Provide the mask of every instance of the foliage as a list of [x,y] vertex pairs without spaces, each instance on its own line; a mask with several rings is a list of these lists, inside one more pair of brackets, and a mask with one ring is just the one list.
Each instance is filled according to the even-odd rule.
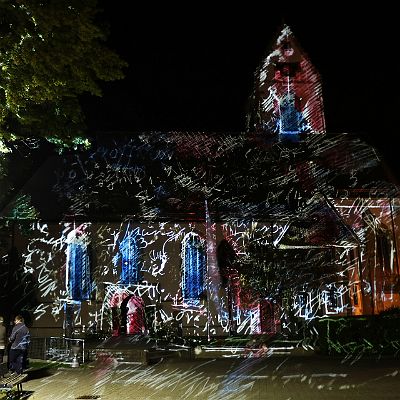
[[[11,184],[9,179],[7,179],[8,163],[8,159],[2,153],[1,148],[0,149],[0,185],[1,189],[0,194],[0,209],[4,200],[11,192]],[[1,147],[1,139],[0,141],[0,147]]]
[[29,325],[31,316],[31,310],[37,306],[37,300],[35,294],[36,285],[31,271],[25,270],[20,256],[15,246],[12,246],[7,255],[2,257],[0,261],[0,315],[3,315],[6,321],[10,321],[15,315],[19,314],[23,315],[27,324]]
[[16,1],[4,0],[0,5],[0,148],[7,149],[5,142],[21,137],[45,137],[59,146],[88,144],[81,136],[84,132],[84,119],[78,96],[85,93],[101,96],[100,81],[109,81],[123,78],[122,68],[127,64],[105,45],[106,32],[96,20],[98,12],[96,0],[53,0],[44,2],[39,0],[22,0]]
[[339,355],[343,357],[345,361],[349,361],[353,363],[365,355],[379,357],[386,355],[399,356],[400,352],[400,319],[394,315],[391,317],[387,315],[376,315],[378,316],[358,317],[324,318],[320,320],[316,326],[319,334],[318,345],[321,353],[332,355]]
[[18,195],[14,202],[14,205],[11,212],[12,214],[12,218],[16,220],[23,219],[32,219],[32,220],[38,217],[38,213],[32,205],[30,204],[31,200],[31,196],[29,195]]
[[380,312],[379,315],[383,317],[387,316],[388,317],[400,317],[400,307],[396,307],[394,306]]
[[64,363],[57,361],[36,360],[30,360],[29,362],[29,366],[30,372],[33,371],[47,369],[54,369],[65,366],[65,363]]

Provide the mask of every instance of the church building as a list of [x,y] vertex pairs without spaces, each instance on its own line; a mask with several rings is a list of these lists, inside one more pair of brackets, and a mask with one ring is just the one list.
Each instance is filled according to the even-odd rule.
[[[167,329],[175,335],[212,337],[233,335],[291,333],[299,322],[325,317],[371,315],[400,305],[400,270],[397,250],[400,202],[398,187],[386,177],[376,150],[355,136],[347,133],[330,134],[325,125],[321,78],[288,26],[283,26],[273,47],[256,72],[246,132],[151,132],[103,135],[94,139],[89,149],[66,151],[43,158],[35,172],[0,209],[0,265],[2,279],[12,298],[6,300],[11,306],[0,310],[8,320],[21,311],[30,316],[31,334],[38,337],[53,336],[72,337],[99,331],[112,335],[152,335]],[[11,166],[28,161],[17,153],[9,155]],[[33,158],[41,158],[40,146],[29,149]]]

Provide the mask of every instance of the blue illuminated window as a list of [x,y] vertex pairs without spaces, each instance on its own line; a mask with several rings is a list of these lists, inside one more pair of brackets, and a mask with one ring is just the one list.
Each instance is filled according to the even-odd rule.
[[137,239],[138,229],[132,230],[128,227],[125,234],[123,240],[119,242],[119,246],[118,253],[114,256],[113,261],[115,266],[121,265],[121,269],[120,282],[123,284],[137,284],[140,279],[139,276],[139,252],[137,243]]
[[279,129],[280,133],[284,133],[293,134],[300,132],[300,124],[302,116],[301,113],[296,110],[294,96],[286,95],[280,104],[280,125]]
[[183,238],[182,249],[182,257],[183,261],[182,266],[182,284],[181,282],[183,299],[185,304],[194,305],[198,305],[200,302],[200,297],[205,289],[206,265],[206,260],[205,241],[200,238],[198,234],[191,232]]
[[87,246],[87,235],[78,229],[73,230],[68,236],[67,239],[67,278],[66,280],[68,297],[71,299],[80,301],[89,299],[92,287],[91,281],[90,264],[90,259]]

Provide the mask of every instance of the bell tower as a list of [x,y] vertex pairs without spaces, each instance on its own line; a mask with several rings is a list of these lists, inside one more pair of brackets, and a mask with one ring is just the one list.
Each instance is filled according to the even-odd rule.
[[278,135],[282,137],[289,136],[293,139],[302,133],[325,133],[325,125],[321,81],[319,74],[299,45],[291,30],[288,26],[284,26],[279,35],[270,54],[264,60],[256,72],[254,89],[251,101],[251,108],[248,117],[248,130]]

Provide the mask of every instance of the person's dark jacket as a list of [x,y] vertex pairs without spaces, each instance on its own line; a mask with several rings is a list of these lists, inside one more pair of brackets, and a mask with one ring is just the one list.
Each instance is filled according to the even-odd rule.
[[0,322],[0,349],[4,349],[6,346],[6,329],[2,322],[1,324]]
[[16,349],[25,350],[28,348],[30,341],[30,335],[29,330],[24,323],[18,323],[13,327],[12,332],[10,338],[11,345],[11,349]]

